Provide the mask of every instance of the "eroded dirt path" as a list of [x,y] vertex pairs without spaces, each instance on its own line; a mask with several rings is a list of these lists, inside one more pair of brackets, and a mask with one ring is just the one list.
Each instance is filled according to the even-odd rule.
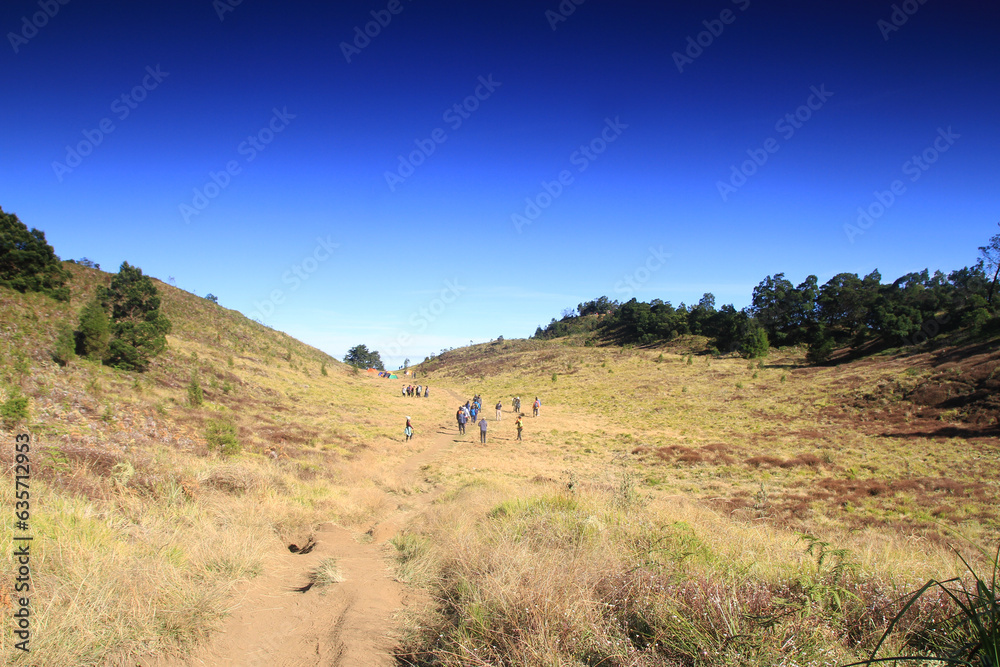
[[[413,592],[393,578],[387,541],[403,527],[411,516],[431,502],[436,492],[408,497],[408,503],[369,530],[370,541],[359,541],[352,532],[332,524],[321,524],[315,535],[315,546],[306,554],[295,554],[282,547],[269,555],[262,574],[245,585],[222,629],[192,655],[184,659],[161,658],[138,663],[144,667],[305,667],[379,667],[395,664],[391,652],[397,637],[398,615]],[[395,471],[402,477],[418,475],[422,466],[435,460],[455,444],[455,433],[442,424],[428,432],[426,447],[401,462]],[[343,581],[325,586],[314,585],[303,591],[294,589],[308,587],[319,564],[330,558],[336,559]]]

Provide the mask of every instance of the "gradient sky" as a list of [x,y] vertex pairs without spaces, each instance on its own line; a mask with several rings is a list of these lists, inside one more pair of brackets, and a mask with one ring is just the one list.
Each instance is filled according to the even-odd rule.
[[[0,9],[0,78],[8,95],[0,111],[0,207],[43,231],[62,259],[88,257],[112,272],[125,259],[145,272],[249,315],[335,355],[360,342],[380,351],[389,366],[473,341],[526,336],[564,309],[598,296],[693,303],[706,291],[740,309],[764,276],[780,272],[796,283],[815,273],[822,284],[836,273],[880,271],[887,282],[915,269],[950,270],[972,264],[1000,218],[1000,7],[994,2],[885,2],[721,0],[713,2],[487,1],[445,3],[420,0],[321,3],[256,0],[96,1],[6,0]],[[859,227],[859,206],[873,214]]]

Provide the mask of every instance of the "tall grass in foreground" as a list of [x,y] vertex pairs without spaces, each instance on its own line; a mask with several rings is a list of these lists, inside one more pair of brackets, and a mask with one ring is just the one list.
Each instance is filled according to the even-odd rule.
[[[881,641],[893,651],[941,616],[942,596],[929,594],[911,602],[889,628],[891,613],[908,584],[887,574],[840,565],[850,554],[836,549],[837,558],[817,559],[817,549],[789,535],[762,532],[746,537],[753,529],[724,522],[683,504],[654,508],[635,503],[626,506],[613,493],[540,493],[516,500],[493,500],[470,520],[467,512],[443,507],[422,529],[423,539],[399,539],[396,545],[406,572],[426,572],[438,604],[423,617],[397,653],[400,663],[412,665],[686,665],[774,666],[779,665],[839,665],[869,653]],[[463,507],[476,506],[475,498],[465,498]]]
[[[884,634],[867,659],[847,666],[915,662],[924,664],[928,662],[976,667],[997,667],[1000,663],[1000,603],[997,580],[1000,569],[1000,547],[993,557],[977,546],[977,551],[992,561],[992,575],[988,578],[984,577],[960,555],[959,556],[972,578],[971,582],[958,577],[942,581],[932,579],[914,593],[889,624]],[[932,623],[909,642],[912,647],[922,651],[923,655],[907,655],[879,658],[877,656],[886,638],[903,615],[924,596],[935,589],[951,603],[951,613],[942,619]]]

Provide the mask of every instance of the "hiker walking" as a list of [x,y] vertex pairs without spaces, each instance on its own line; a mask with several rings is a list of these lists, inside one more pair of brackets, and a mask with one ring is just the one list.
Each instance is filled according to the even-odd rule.
[[406,418],[406,423],[404,431],[405,436],[405,440],[408,441],[412,438],[413,434],[413,430],[411,422],[411,418],[408,416]]
[[533,407],[533,417],[537,417],[539,415],[540,405],[540,401],[537,396],[536,396],[534,400]]
[[401,387],[401,392],[403,397],[407,396],[406,395],[406,387],[405,385]]
[[487,433],[488,423],[485,417],[480,420],[479,425],[481,434],[481,443],[485,444],[487,441]]
[[516,420],[515,425],[517,432],[517,436],[516,441],[522,441],[522,431],[523,427],[522,416],[519,414]]
[[496,405],[496,420],[500,422],[502,415],[502,401],[498,401]]
[[429,387],[425,386],[424,389],[424,396],[425,398],[429,396]]
[[459,408],[456,417],[458,425],[459,434],[465,434],[465,426],[468,420],[468,416],[463,406]]
[[514,397],[512,403],[513,409],[515,413],[520,413],[521,406],[520,405],[520,398],[518,397]]

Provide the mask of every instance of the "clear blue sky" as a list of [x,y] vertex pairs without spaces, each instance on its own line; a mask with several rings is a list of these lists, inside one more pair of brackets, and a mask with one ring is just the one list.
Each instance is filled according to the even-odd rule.
[[[885,2],[722,0],[714,2],[433,1],[305,2],[202,0],[108,2],[7,0],[0,9],[0,77],[8,96],[0,111],[0,206],[43,231],[63,259],[88,257],[112,271],[125,259],[148,273],[245,313],[340,357],[357,342],[379,350],[390,365],[471,341],[527,336],[563,309],[598,296],[693,303],[706,291],[740,308],[763,277],[782,271],[791,281],[879,269],[886,281],[920,268],[949,270],[972,264],[1000,218],[1000,39],[1000,7],[987,2]],[[859,206],[876,213],[857,227]]]

